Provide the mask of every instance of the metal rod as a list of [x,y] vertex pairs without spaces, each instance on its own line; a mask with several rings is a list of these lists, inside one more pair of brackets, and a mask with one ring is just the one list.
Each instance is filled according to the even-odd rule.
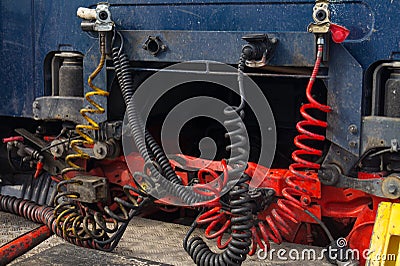
[[24,234],[18,237],[6,244],[0,247],[0,265],[5,265],[11,262],[11,261],[24,254],[50,237],[53,234],[47,226],[48,225],[43,225]]
[[[213,75],[226,75],[237,76],[237,72],[222,72],[205,70],[205,71],[186,70],[172,69],[168,69],[146,68],[136,68],[132,67],[128,69],[133,72],[134,71],[141,71],[160,72],[177,73],[188,74]],[[297,74],[299,75],[291,74],[282,74],[260,73],[244,73],[248,76],[265,77],[272,77],[293,78],[297,78],[299,79],[304,78],[309,79],[309,75],[305,75]],[[320,75],[315,78],[319,79],[328,79],[328,76],[324,75]],[[114,67],[107,67],[107,70],[114,70]]]

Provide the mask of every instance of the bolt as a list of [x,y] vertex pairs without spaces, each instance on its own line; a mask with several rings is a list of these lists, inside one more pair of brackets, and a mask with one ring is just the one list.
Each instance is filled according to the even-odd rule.
[[391,194],[396,194],[397,190],[397,188],[395,184],[389,184],[388,188],[388,192]]
[[358,133],[358,129],[356,125],[353,124],[349,126],[348,129],[350,133],[355,135],[356,134]]
[[100,148],[97,148],[96,152],[100,155],[102,155],[104,152],[103,148],[99,147]]
[[355,141],[351,141],[348,143],[351,148],[356,148],[357,146],[357,142]]
[[33,103],[33,108],[38,109],[40,108],[39,102],[35,101]]
[[36,129],[36,133],[39,134],[44,133],[45,129],[41,126],[38,126]]

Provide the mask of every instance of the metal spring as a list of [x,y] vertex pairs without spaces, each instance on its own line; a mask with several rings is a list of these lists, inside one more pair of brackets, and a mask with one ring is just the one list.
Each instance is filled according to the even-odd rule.
[[[55,205],[54,214],[56,218],[54,225],[62,234],[64,238],[71,239],[75,241],[96,241],[105,243],[109,238],[108,234],[116,232],[118,228],[118,221],[112,218],[105,217],[98,212],[91,213],[89,209],[84,212],[73,199],[79,197],[79,195],[63,191],[62,187],[69,182],[75,182],[71,180],[63,180],[57,186],[57,190],[58,194],[55,198]],[[108,96],[109,92],[103,90],[93,84],[93,81],[104,67],[106,57],[105,46],[105,34],[100,32],[100,52],[101,56],[98,66],[91,74],[88,79],[89,87],[94,90],[85,94],[85,99],[95,108],[83,108],[79,111],[82,116],[89,124],[78,124],[75,129],[76,133],[83,139],[78,139],[72,140],[70,146],[77,153],[68,155],[65,160],[71,167],[63,169],[62,172],[64,179],[69,179],[64,175],[72,171],[83,171],[84,169],[73,161],[79,159],[90,159],[89,155],[83,151],[80,147],[94,144],[94,139],[86,132],[89,130],[99,131],[99,125],[87,114],[102,114],[106,110],[91,97],[96,96]],[[70,200],[63,202],[58,200],[64,196]],[[100,248],[110,246],[106,244],[96,246]],[[111,223],[114,225],[111,229],[106,225]]]

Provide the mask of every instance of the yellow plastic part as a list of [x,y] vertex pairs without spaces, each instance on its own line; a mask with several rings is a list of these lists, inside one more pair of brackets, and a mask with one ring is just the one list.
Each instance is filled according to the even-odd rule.
[[400,266],[400,256],[399,252],[400,242],[400,203],[381,202],[379,206],[371,239],[366,265],[373,266]]

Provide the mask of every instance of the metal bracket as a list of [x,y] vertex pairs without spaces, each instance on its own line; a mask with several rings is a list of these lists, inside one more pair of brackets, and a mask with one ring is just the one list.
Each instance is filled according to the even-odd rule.
[[71,179],[72,182],[67,184],[67,191],[80,194],[76,200],[83,202],[89,203],[93,203],[101,201],[107,201],[109,192],[108,193],[108,188],[107,179],[102,177],[93,176],[85,175],[79,175]]
[[327,185],[333,186],[341,188],[350,188],[362,191],[369,194],[380,197],[385,198],[392,199],[396,199],[400,197],[400,175],[394,174],[384,178],[364,179],[359,179],[343,175],[339,167],[332,164],[327,166],[322,170],[320,170],[318,175],[320,180],[322,184]]
[[[45,170],[52,175],[56,175],[60,174],[61,170],[68,167],[68,165],[62,160],[54,160],[53,156],[48,149],[40,154],[44,156],[44,160],[43,169]],[[21,128],[17,129],[15,129],[15,132],[22,136],[27,140],[35,145],[41,149],[47,147],[48,143],[44,142],[44,141],[25,129]]]
[[109,3],[99,3],[96,8],[96,20],[94,28],[95,31],[103,32],[108,31],[112,31],[114,24],[114,23],[111,19],[111,13],[109,10]]
[[77,16],[85,20],[81,23],[81,27],[84,31],[88,31],[107,32],[112,31],[115,23],[111,19],[111,13],[109,10],[109,3],[103,2],[98,3],[96,9],[92,9],[80,7],[77,11]]
[[313,13],[312,18],[313,16],[314,23],[309,24],[308,28],[308,32],[316,34],[322,34],[327,33],[329,32],[330,24],[330,16],[329,5],[329,1],[325,0],[316,0],[316,3],[313,8]]
[[[246,60],[246,66],[253,68],[258,68],[266,66],[269,61],[273,55],[276,47],[278,43],[278,39],[274,37],[270,38],[265,34],[248,34],[250,35],[243,36],[242,39],[248,42],[243,49],[248,48],[253,51],[252,56],[257,57],[250,59]],[[261,59],[260,56],[260,51],[262,54]],[[256,58],[260,58],[259,60]]]
[[35,120],[54,120],[71,121],[77,123],[81,123],[83,119],[79,111],[83,107],[84,103],[84,97],[74,97],[52,96],[42,97],[36,98],[33,104],[33,112]]
[[262,57],[261,60],[258,61],[254,60],[250,60],[252,61],[248,60],[246,61],[246,65],[247,67],[258,68],[262,67],[267,65],[267,52],[268,51],[264,52]]

